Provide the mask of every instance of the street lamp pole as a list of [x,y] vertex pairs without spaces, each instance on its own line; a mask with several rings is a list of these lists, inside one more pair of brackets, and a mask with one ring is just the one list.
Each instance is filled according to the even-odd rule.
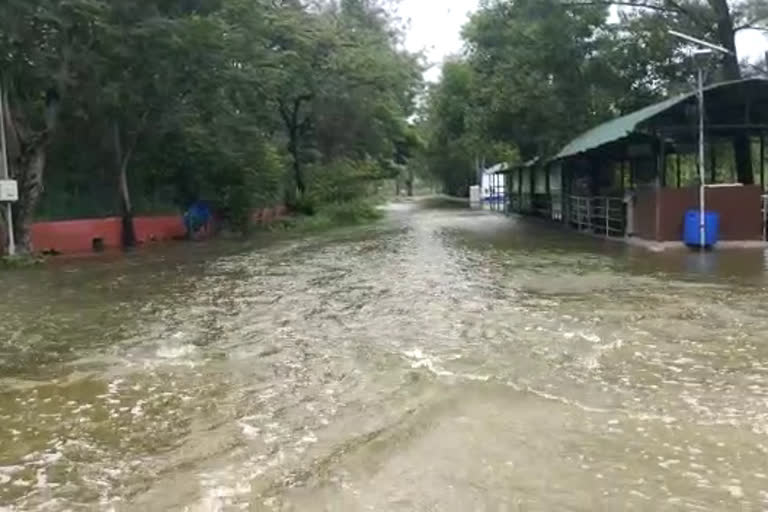
[[703,78],[703,69],[701,65],[698,66],[698,93],[699,127],[699,172],[700,176],[699,199],[700,212],[699,217],[700,248],[703,250],[706,244],[706,182],[705,163],[705,134],[704,125],[705,119],[704,110],[705,106]]
[[[0,168],[3,172],[0,172],[0,179],[9,180],[9,170],[7,150],[7,146],[5,120],[5,99],[4,92],[2,88],[2,84],[0,84],[0,143],[2,146],[2,151],[0,154]],[[10,202],[6,202],[6,217],[8,237],[8,252],[9,256],[15,256],[15,241],[13,228],[12,207]]]
[[[697,61],[697,92],[699,119],[698,138],[699,172],[700,176],[699,205],[699,237],[700,247],[703,251],[706,245],[706,204],[705,147],[705,99],[704,90],[703,67],[701,63]],[[694,54],[697,55],[709,54],[715,51],[727,54],[732,54],[733,52],[727,49],[674,30],[669,30],[670,34],[698,47]]]

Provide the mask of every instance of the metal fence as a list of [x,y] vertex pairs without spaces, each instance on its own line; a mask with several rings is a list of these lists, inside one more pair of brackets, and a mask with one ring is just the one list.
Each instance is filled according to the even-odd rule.
[[625,233],[626,217],[623,199],[614,197],[569,196],[569,224],[576,229],[583,232],[588,232],[613,237],[623,237]]

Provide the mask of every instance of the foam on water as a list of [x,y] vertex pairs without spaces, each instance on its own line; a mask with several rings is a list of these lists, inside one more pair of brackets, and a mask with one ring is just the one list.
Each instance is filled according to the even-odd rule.
[[191,356],[198,350],[193,344],[183,344],[171,342],[164,342],[157,349],[155,354],[158,358],[165,359],[179,359]]

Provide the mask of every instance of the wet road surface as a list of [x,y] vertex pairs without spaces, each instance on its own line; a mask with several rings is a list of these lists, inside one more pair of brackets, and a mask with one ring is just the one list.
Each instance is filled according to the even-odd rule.
[[762,251],[652,254],[562,232],[538,223],[425,202],[389,206],[385,221],[373,226],[308,237],[173,245],[131,255],[57,261],[43,268],[0,274],[0,510],[228,511],[232,510],[319,511],[768,510],[768,284]]

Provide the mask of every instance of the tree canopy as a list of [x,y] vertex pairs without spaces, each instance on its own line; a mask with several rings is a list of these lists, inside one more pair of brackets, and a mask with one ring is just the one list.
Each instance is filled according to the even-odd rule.
[[[749,28],[768,31],[768,13],[762,0],[630,0],[623,2],[580,0],[485,0],[464,28],[465,53],[444,64],[442,81],[429,89],[424,124],[426,134],[429,169],[451,193],[465,193],[466,184],[473,182],[477,165],[484,160],[493,162],[551,156],[569,139],[600,122],[632,111],[692,86],[696,67],[684,42],[667,33],[672,28],[713,42],[733,51],[733,55],[712,57],[708,82],[741,78],[743,73],[761,73],[760,69],[739,61],[734,39],[737,32]],[[732,142],[740,181],[749,184],[753,178],[748,139],[737,136]]]
[[420,58],[401,49],[399,26],[377,0],[350,0],[311,2],[296,0],[8,0],[0,4],[0,76],[9,134],[10,172],[20,185],[20,201],[14,205],[16,236],[23,248],[30,248],[29,227],[33,219],[118,214],[124,218],[125,245],[133,244],[132,219],[135,212],[177,210],[200,198],[211,202],[222,217],[235,225],[245,225],[251,208],[276,202],[305,200],[316,181],[339,169],[363,168],[382,176],[396,157],[398,142],[406,138],[421,80]]

